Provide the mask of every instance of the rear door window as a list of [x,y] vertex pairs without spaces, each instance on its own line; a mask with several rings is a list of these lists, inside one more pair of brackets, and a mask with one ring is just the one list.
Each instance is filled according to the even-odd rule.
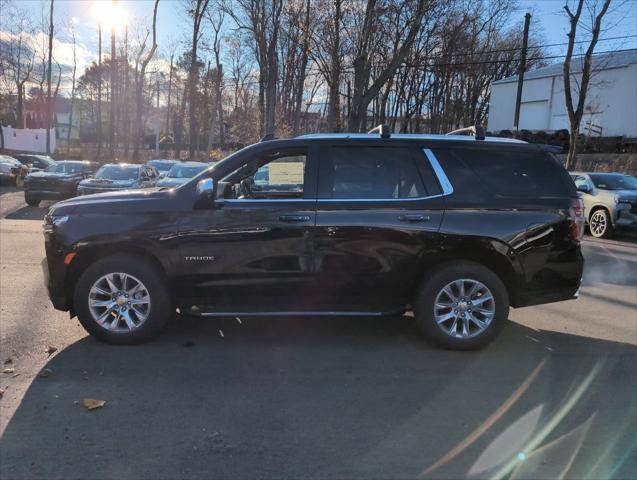
[[487,188],[497,195],[511,197],[549,197],[571,195],[575,189],[573,182],[564,169],[556,160],[544,152],[527,150],[469,149],[447,149],[446,154],[457,158],[469,170],[475,175],[475,182],[480,182]]
[[362,200],[371,199],[405,199],[422,197],[426,196],[425,188],[416,164],[409,148],[405,147],[385,147],[335,146],[325,150],[321,157],[319,180],[319,198],[326,199]]

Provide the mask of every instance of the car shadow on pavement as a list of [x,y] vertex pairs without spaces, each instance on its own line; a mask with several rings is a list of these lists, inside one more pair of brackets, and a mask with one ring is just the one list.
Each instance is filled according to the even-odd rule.
[[[636,478],[635,444],[637,349],[631,345],[527,328],[511,321],[497,341],[480,351],[456,352],[442,350],[422,341],[410,316],[395,318],[349,319],[235,319],[201,320],[187,317],[173,322],[155,342],[132,347],[110,347],[87,337],[54,355],[47,364],[50,376],[34,379],[0,441],[0,462],[3,478],[242,478],[485,478],[513,472],[513,478]],[[107,401],[103,408],[88,411],[80,404],[85,397]]]
[[46,214],[52,202],[43,202],[37,207],[24,206],[6,215],[5,218],[11,220],[42,220]]

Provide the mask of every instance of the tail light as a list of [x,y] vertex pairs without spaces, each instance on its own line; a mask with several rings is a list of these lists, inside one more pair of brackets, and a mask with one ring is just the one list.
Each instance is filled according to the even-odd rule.
[[582,199],[578,198],[579,199],[572,199],[569,211],[569,218],[571,222],[571,230],[573,238],[578,241],[581,241],[584,233],[585,223],[584,208]]

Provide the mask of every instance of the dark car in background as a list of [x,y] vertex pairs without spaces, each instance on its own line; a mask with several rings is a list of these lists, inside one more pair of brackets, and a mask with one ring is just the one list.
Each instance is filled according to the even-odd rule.
[[91,335],[113,344],[143,342],[158,333],[176,310],[204,317],[359,316],[394,316],[412,308],[416,324],[427,337],[448,348],[465,349],[481,346],[495,338],[506,324],[509,309],[576,298],[584,268],[580,244],[584,223],[582,203],[565,169],[545,148],[514,140],[431,135],[326,134],[267,141],[245,148],[212,166],[179,188],[107,193],[56,203],[45,216],[45,280],[54,308],[72,312]]
[[209,164],[201,162],[196,162],[180,162],[172,166],[168,172],[157,184],[158,187],[167,187],[172,188],[183,184],[210,166]]
[[26,174],[26,168],[16,159],[7,155],[0,155],[0,184],[5,185],[17,185],[17,179]]
[[94,176],[80,182],[77,191],[78,195],[85,195],[122,190],[154,187],[159,179],[159,173],[154,167],[147,165],[116,163],[103,165]]
[[93,175],[99,167],[98,162],[62,160],[57,162],[45,170],[32,173],[26,176],[24,182],[26,203],[31,206],[38,206],[41,200],[60,200],[76,196],[78,184],[84,179]]
[[165,177],[168,173],[171,168],[176,164],[182,163],[180,160],[168,159],[151,159],[146,164],[153,167],[157,169],[161,178]]
[[27,166],[29,173],[45,170],[56,164],[56,161],[47,155],[33,154],[15,154],[14,157],[23,164]]

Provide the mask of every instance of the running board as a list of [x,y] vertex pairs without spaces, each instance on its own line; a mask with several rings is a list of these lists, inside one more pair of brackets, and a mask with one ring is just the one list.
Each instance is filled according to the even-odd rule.
[[391,311],[209,311],[191,308],[181,310],[186,314],[203,317],[301,317],[305,316],[326,317],[379,317],[401,315],[405,313],[406,309],[395,310]]

